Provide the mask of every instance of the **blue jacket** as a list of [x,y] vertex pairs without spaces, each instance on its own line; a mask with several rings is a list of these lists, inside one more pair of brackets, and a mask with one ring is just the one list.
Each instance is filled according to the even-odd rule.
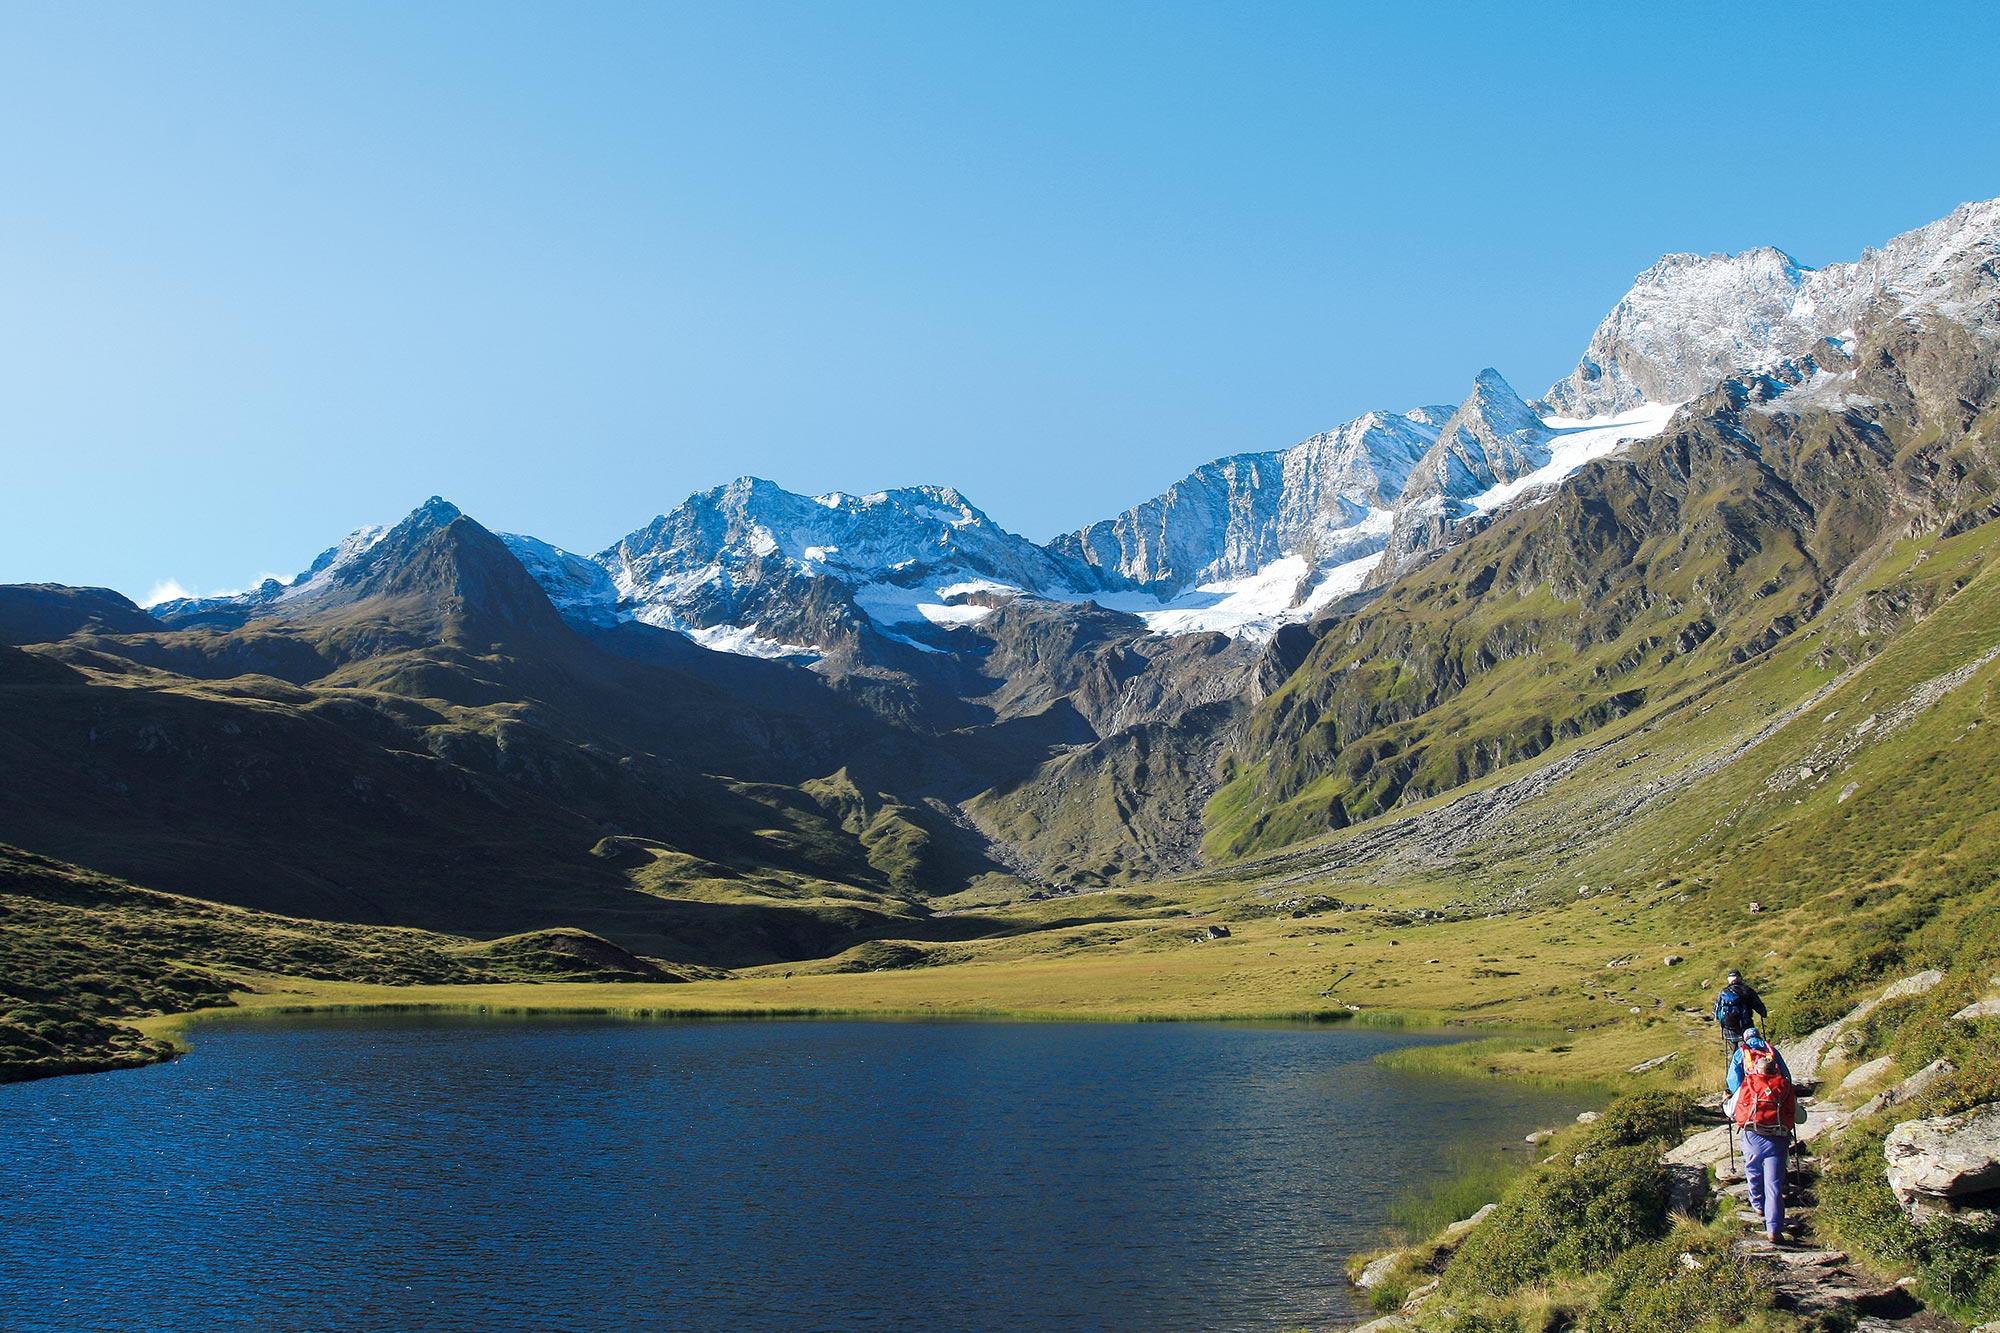
[[[1744,1075],[1744,1059],[1743,1052],[1745,1048],[1760,1050],[1773,1049],[1760,1037],[1747,1040],[1732,1053],[1727,1076],[1726,1090],[1733,1095],[1741,1085]],[[1779,1071],[1789,1080],[1790,1074],[1781,1052],[1773,1051]]]
[[[1768,1018],[1766,1007],[1755,989],[1741,981],[1725,986],[1717,995],[1713,1009],[1714,1020],[1728,1033],[1746,1030],[1760,1019]],[[1747,1016],[1740,1027],[1733,1026],[1724,1015],[1732,995],[1739,997]]]

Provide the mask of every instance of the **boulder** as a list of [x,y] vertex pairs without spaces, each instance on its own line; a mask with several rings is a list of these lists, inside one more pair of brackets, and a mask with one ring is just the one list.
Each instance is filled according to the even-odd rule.
[[1642,1074],[1661,1067],[1679,1058],[1680,1052],[1670,1052],[1663,1055],[1651,1058],[1633,1066],[1627,1071],[1631,1074]]
[[1497,1204],[1489,1203],[1482,1206],[1468,1217],[1449,1225],[1442,1234],[1442,1239],[1448,1243],[1459,1241],[1470,1231],[1484,1221],[1496,1210]]
[[1811,1106],[1801,1105],[1801,1117],[1795,1133],[1800,1141],[1809,1143],[1824,1136],[1837,1132],[1854,1118],[1857,1113],[1837,1104],[1812,1102]]
[[2000,1018],[2000,996],[1978,1001],[1963,1008],[1952,1015],[1953,1020],[1970,1022],[1992,1018]]
[[1667,1198],[1670,1211],[1688,1216],[1699,1216],[1707,1200],[1709,1189],[1705,1166],[1688,1164],[1668,1164],[1667,1169]]
[[1362,1290],[1372,1290],[1386,1282],[1397,1261],[1403,1257],[1404,1252],[1399,1250],[1378,1257],[1364,1266],[1355,1280],[1355,1285]]
[[1691,1136],[1664,1155],[1663,1160],[1668,1166],[1690,1166],[1704,1168],[1728,1161],[1732,1153],[1730,1127],[1725,1125],[1701,1131]]
[[1846,1092],[1855,1089],[1887,1073],[1893,1068],[1894,1062],[1891,1057],[1884,1056],[1867,1062],[1855,1068],[1846,1075],[1840,1085],[1840,1092]]
[[1944,980],[1944,974],[1936,970],[1928,970],[1893,983],[1877,996],[1789,1047],[1785,1052],[1788,1067],[1795,1082],[1809,1085],[1817,1083],[1820,1072],[1843,1037],[1884,1003],[1926,993]]
[[1887,1137],[1884,1147],[1889,1183],[1905,1206],[1966,1201],[2000,1190],[2000,1103],[1989,1103],[1958,1114],[1905,1122],[1896,1126]]
[[1855,1114],[1862,1116],[1871,1115],[1886,1108],[1912,1101],[1942,1079],[1956,1073],[1956,1068],[1950,1061],[1940,1058],[1923,1067],[1892,1087],[1881,1092],[1862,1104]]
[[1601,1113],[1593,1110],[1580,1113],[1576,1118],[1577,1123],[1586,1125],[1595,1123],[1602,1118]]
[[1400,1315],[1393,1314],[1376,1319],[1355,1327],[1350,1333],[1394,1333],[1398,1330],[1409,1330],[1412,1326],[1409,1321]]

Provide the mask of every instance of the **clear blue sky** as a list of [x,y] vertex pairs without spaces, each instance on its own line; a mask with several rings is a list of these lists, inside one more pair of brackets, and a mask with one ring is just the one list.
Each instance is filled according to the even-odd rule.
[[103,583],[140,596],[166,578],[202,591],[296,571],[341,533],[443,493],[485,523],[592,552],[699,489],[750,472],[805,491],[951,482],[1004,524],[1039,539],[1126,507],[1217,454],[1280,447],[1371,407],[1456,399],[1488,363],[1532,396],[1565,370],[1631,277],[1661,252],[1776,245],[1826,263],[2000,189],[2000,124],[1991,95],[2000,6],[1814,6],[1761,18],[1735,6],[1644,18],[1619,5],[1482,6],[990,4],[256,4],[7,4],[0,26],[0,579]]

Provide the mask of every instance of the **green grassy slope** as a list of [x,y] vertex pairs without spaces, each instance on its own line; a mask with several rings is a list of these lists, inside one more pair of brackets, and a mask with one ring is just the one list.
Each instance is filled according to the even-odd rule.
[[170,1049],[133,1031],[124,1019],[226,1005],[231,992],[257,988],[268,975],[409,985],[485,981],[673,981],[678,975],[583,931],[555,930],[474,942],[412,929],[360,927],[282,917],[154,891],[0,845],[0,1081],[135,1064],[161,1058]]
[[[1865,408],[1789,410],[1784,392],[1806,369],[1734,380],[1687,408],[1661,438],[1580,472],[1549,502],[1513,512],[1387,587],[1372,605],[1316,628],[1320,639],[1302,666],[1261,705],[1210,809],[1209,851],[1223,859],[1269,850],[1476,783],[1499,768],[1542,754],[1659,701],[1703,687],[1814,626],[1830,602],[1910,534],[1948,535],[1991,519],[2000,484],[2000,413],[1994,409],[1994,352],[1967,333],[1892,325],[1870,333],[1850,366]],[[1839,351],[1821,349],[1828,364],[1850,365]],[[1892,602],[1879,608],[1891,621],[1906,609]]]

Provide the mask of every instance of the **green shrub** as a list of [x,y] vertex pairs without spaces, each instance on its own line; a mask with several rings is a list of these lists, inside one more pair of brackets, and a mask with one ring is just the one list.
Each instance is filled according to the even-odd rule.
[[1684,1136],[1695,1109],[1694,1097],[1686,1092],[1656,1090],[1629,1094],[1618,1099],[1605,1109],[1599,1121],[1592,1125],[1586,1141],[1589,1151],[1641,1145],[1657,1141],[1677,1141]]
[[1529,1175],[1507,1192],[1495,1214],[1469,1236],[1446,1269],[1446,1282],[1459,1292],[1502,1295],[1531,1283],[1597,1270],[1631,1246],[1664,1235],[1669,1227],[1667,1176],[1653,1144],[1583,1152],[1580,1161],[1559,1162]]
[[1733,1255],[1728,1236],[1688,1231],[1628,1250],[1609,1267],[1605,1290],[1587,1326],[1593,1333],[1696,1333],[1737,1328],[1771,1303],[1762,1284],[1744,1261]]

